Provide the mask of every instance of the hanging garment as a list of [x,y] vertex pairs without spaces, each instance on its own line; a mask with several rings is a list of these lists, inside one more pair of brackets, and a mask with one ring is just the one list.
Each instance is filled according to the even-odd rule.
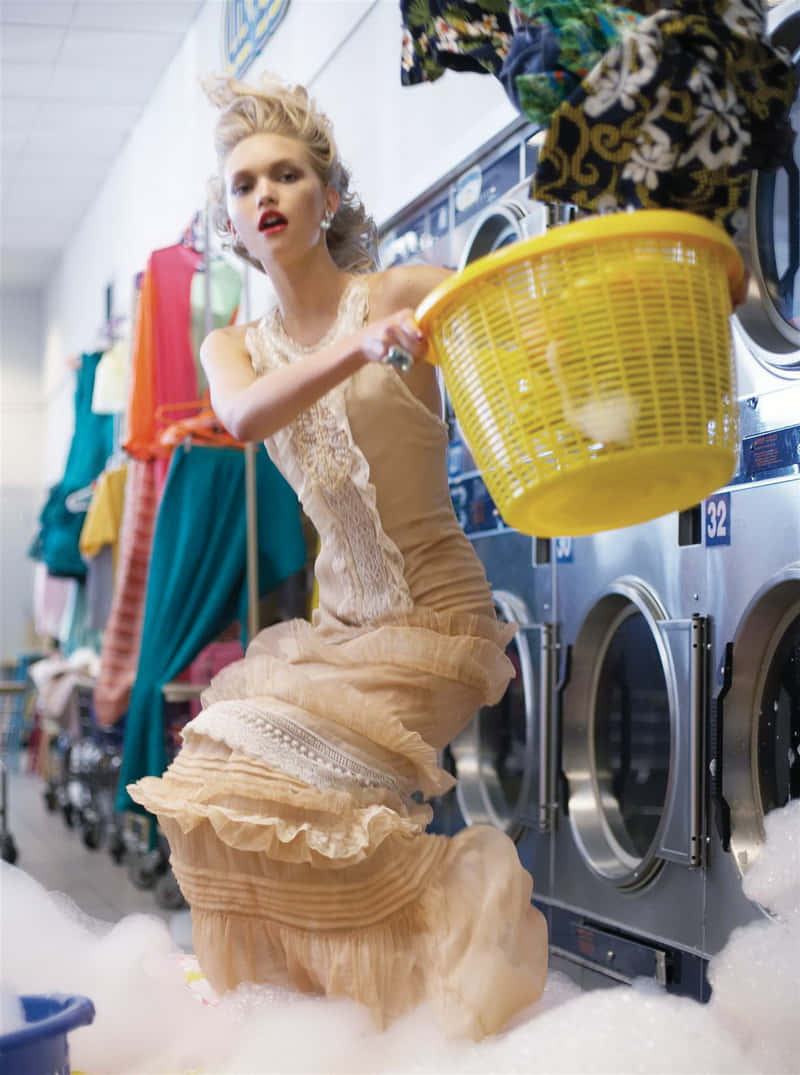
[[[312,624],[298,619],[264,629],[250,644],[245,659],[226,668],[203,695],[204,711],[184,729],[184,746],[162,779],[144,779],[129,789],[135,799],[157,814],[170,843],[172,867],[191,906],[195,950],[215,990],[232,989],[241,982],[289,982],[301,990],[354,997],[369,1007],[379,1024],[428,998],[449,1032],[482,1037],[540,996],[548,961],[544,917],[531,905],[531,876],[521,867],[513,841],[492,826],[470,827],[451,839],[424,833],[433,812],[416,797],[440,794],[454,782],[438,765],[437,753],[463,728],[483,703],[500,699],[514,669],[504,651],[514,628],[497,622],[485,573],[453,513],[446,471],[447,430],[389,365],[369,363],[268,440],[268,451],[292,483],[323,542],[316,566],[320,600]],[[276,309],[248,333],[247,344],[258,375],[299,360],[307,351],[287,337]],[[336,322],[318,348],[360,328],[368,316],[368,284],[355,276],[343,296]]]
[[[162,687],[183,672],[193,659],[235,619],[246,623],[247,578],[244,452],[239,450],[193,446],[176,448],[159,510],[153,544],[140,653],[127,719],[117,809],[130,809],[132,804],[125,788],[126,782],[148,775],[160,775],[166,766]],[[262,595],[305,564],[305,550],[297,498],[262,449],[256,458],[259,552],[259,588]]]
[[86,592],[86,608],[87,626],[94,631],[104,631],[112,608],[119,535],[122,522],[127,465],[112,470],[104,471],[100,476],[95,486],[93,498],[85,518],[79,541],[80,551],[87,563]]
[[86,580],[69,579],[70,589],[67,602],[61,622],[58,636],[60,649],[68,657],[77,651],[89,650],[98,656],[101,646],[100,633],[91,625],[87,607],[87,587]]
[[[244,652],[241,640],[241,629],[239,624],[235,623],[233,627],[238,629],[237,633],[240,637],[214,641],[202,649],[188,667],[186,671],[185,677],[188,682],[199,686],[208,686],[214,677],[226,667],[244,656]],[[190,707],[191,717],[197,716],[201,709],[200,700],[192,702]]]
[[37,561],[34,566],[34,585],[33,602],[34,626],[37,635],[52,639],[57,638],[68,597],[70,582],[67,578],[50,576],[44,561]]
[[[109,545],[105,545],[92,557],[87,562],[86,593],[86,621],[88,629],[99,634],[104,631],[110,615],[113,602],[114,580],[114,569],[113,550]],[[99,652],[102,642],[97,647]]]
[[123,514],[119,540],[116,580],[111,609],[103,636],[99,674],[94,694],[95,711],[99,723],[106,725],[114,724],[127,710],[138,661],[147,579],[157,507],[155,463],[132,459],[128,466]]
[[[210,275],[211,325],[212,329],[223,327],[235,322],[241,294],[242,282],[241,275],[227,260],[218,257],[211,260]],[[205,262],[196,269],[192,279],[190,295],[192,346],[194,356],[198,396],[206,392],[207,384],[204,370],[200,362],[200,347],[207,333],[206,303],[207,299],[206,266]]]
[[512,30],[508,14],[508,0],[479,0],[473,3],[466,0],[400,0],[403,26],[401,63],[401,81],[404,86],[435,81],[448,69],[486,74],[497,74],[509,48]]
[[190,331],[190,298],[192,278],[201,260],[201,254],[186,245],[178,244],[152,253],[143,278],[136,316],[131,376],[131,392],[128,413],[128,435],[124,447],[132,455],[143,460],[168,455],[168,451],[158,444],[155,420],[156,409],[159,405],[197,398],[199,394]]
[[97,414],[123,414],[126,408],[128,395],[128,382],[130,366],[130,345],[128,340],[120,339],[103,355],[96,369],[92,400],[92,411]]
[[210,404],[207,398],[159,408],[156,415],[159,428],[159,443],[171,448],[187,439],[194,443],[209,446],[244,448],[244,444],[231,436],[220,422]]
[[104,546],[111,546],[114,564],[116,566],[118,540],[122,523],[127,475],[127,464],[112,470],[104,471],[98,478],[91,503],[85,517],[79,540],[79,547],[82,554],[87,559],[97,556]]
[[102,471],[113,449],[113,422],[110,417],[94,414],[91,408],[95,372],[102,353],[83,354],[76,381],[74,430],[68,454],[64,475],[60,482],[50,490],[48,498],[40,517],[40,530],[29,552],[33,558],[43,560],[50,575],[85,579],[86,566],[79,550],[79,539],[86,511],[72,512],[67,506],[67,500],[70,495],[89,486]]
[[770,45],[765,36],[763,4],[758,0],[676,0],[669,6],[644,19],[602,58],[572,95],[555,112],[539,158],[531,193],[538,199],[570,202],[591,211],[619,207],[683,209],[709,218],[734,235],[746,224],[752,170],[776,166],[790,150],[793,139],[787,116],[799,82],[788,55]]
[[595,0],[564,0],[550,4],[542,0],[525,0],[516,4],[530,21],[515,30],[508,54],[499,72],[499,77],[512,103],[534,123],[546,125],[555,109],[571,95],[591,69],[626,30],[635,25],[640,16],[621,6]]

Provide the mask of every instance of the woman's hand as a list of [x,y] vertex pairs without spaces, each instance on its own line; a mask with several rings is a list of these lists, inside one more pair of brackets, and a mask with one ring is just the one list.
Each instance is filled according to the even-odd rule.
[[424,336],[414,321],[413,312],[409,307],[366,325],[359,333],[359,348],[366,361],[377,362],[384,361],[392,348],[400,348],[409,353],[414,359],[423,358],[427,348]]

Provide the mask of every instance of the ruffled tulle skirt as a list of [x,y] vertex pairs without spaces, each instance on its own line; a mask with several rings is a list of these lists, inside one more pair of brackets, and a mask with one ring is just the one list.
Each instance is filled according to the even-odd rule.
[[244,658],[218,676],[204,697],[205,711],[185,728],[183,749],[161,779],[148,778],[129,788],[133,798],[157,815],[170,844],[173,870],[192,910],[194,948],[209,981],[219,991],[245,982],[288,983],[301,990],[354,998],[366,1005],[381,1024],[427,999],[449,1033],[479,1038],[500,1028],[516,1011],[539,999],[546,974],[547,940],[544,918],[530,903],[532,879],[520,864],[512,841],[491,827],[472,827],[450,839],[424,832],[432,811],[411,793],[440,794],[453,780],[437,766],[437,751],[464,726],[479,705],[499,699],[511,673],[504,651],[510,628],[482,615],[417,611],[331,640],[301,620],[268,629],[256,638]]

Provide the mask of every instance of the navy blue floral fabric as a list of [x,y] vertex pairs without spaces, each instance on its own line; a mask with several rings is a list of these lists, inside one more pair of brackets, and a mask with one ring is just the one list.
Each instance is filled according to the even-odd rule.
[[656,207],[688,210],[718,222],[731,234],[739,233],[746,220],[752,170],[773,167],[786,158],[795,139],[787,118],[798,88],[798,76],[787,54],[772,47],[765,35],[764,5],[758,0],[674,0],[634,26],[610,49],[552,115],[548,134],[539,156],[532,192],[539,199],[568,202],[593,211],[617,207]]
[[402,85],[411,85],[436,81],[447,69],[497,75],[508,50],[512,34],[508,0],[480,0],[476,3],[465,0],[401,0],[400,4],[403,23],[401,74]]
[[637,22],[640,16],[621,6],[598,0],[522,0],[515,6],[525,20],[515,31],[508,54],[498,75],[512,103],[533,122],[542,125],[547,124],[554,110],[577,89],[581,81],[623,33]]

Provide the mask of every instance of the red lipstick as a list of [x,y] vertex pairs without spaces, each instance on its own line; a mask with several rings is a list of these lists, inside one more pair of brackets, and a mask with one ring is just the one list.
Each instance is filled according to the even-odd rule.
[[285,228],[288,222],[284,216],[276,211],[272,210],[268,210],[263,212],[259,220],[259,230],[263,232],[267,232],[271,233]]

